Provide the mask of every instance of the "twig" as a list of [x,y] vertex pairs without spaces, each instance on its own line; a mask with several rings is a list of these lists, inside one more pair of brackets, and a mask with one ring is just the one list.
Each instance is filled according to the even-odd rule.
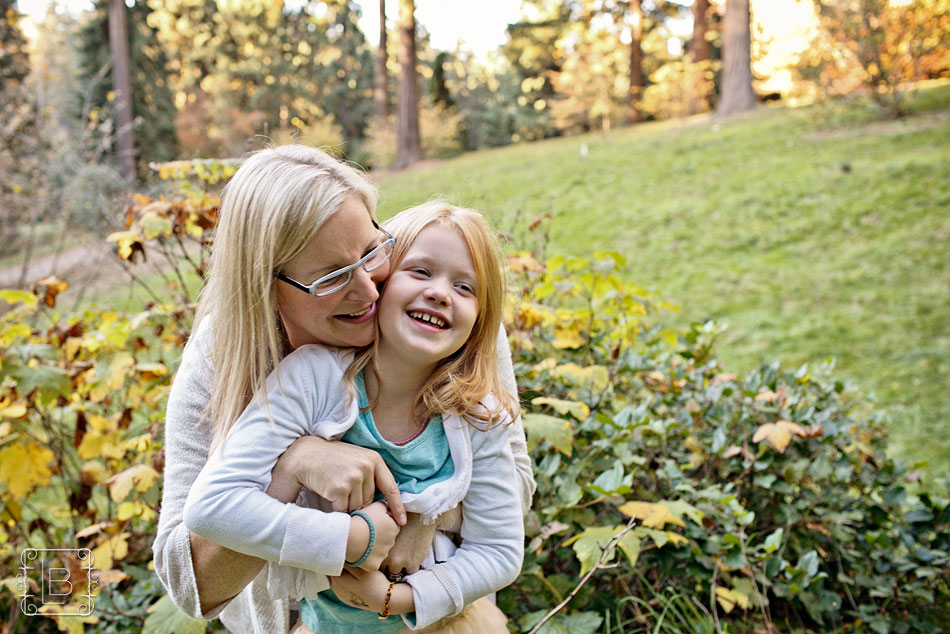
[[620,564],[606,564],[606,561],[616,548],[620,541],[628,532],[634,528],[636,521],[636,515],[633,515],[626,525],[621,531],[614,535],[602,549],[602,553],[597,563],[593,566],[568,595],[567,597],[551,610],[532,628],[528,634],[536,634],[544,624],[564,608],[574,597],[587,582],[594,573],[599,570],[613,568]]

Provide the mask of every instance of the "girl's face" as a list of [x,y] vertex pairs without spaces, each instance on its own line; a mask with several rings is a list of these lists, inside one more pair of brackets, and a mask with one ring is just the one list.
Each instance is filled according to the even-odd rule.
[[[278,309],[292,350],[305,344],[320,344],[341,347],[354,347],[368,345],[374,338],[378,294],[377,285],[385,280],[390,268],[389,261],[370,273],[359,267],[353,271],[349,284],[335,293],[322,297],[317,297],[283,282],[277,281],[277,295]],[[357,261],[380,243],[383,236],[373,225],[370,214],[364,203],[356,196],[345,200],[337,212],[324,223],[309,246],[285,265],[281,272],[290,278],[306,284]]]
[[380,352],[394,355],[413,366],[434,365],[459,350],[469,338],[478,316],[478,309],[475,268],[466,242],[454,228],[431,225],[421,231],[387,281],[379,307]]

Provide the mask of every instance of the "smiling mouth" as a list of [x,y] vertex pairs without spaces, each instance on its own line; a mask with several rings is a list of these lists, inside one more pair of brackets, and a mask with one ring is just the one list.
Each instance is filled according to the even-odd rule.
[[448,324],[440,318],[430,314],[416,311],[410,311],[408,314],[412,319],[426,323],[435,326],[440,329],[444,329],[448,328]]
[[374,302],[362,310],[348,314],[336,315],[338,319],[361,323],[366,320],[372,318],[375,314],[377,304]]

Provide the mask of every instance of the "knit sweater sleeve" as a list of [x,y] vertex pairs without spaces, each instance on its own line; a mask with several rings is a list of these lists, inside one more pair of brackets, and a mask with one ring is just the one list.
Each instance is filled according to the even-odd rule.
[[194,533],[228,548],[286,566],[291,566],[331,576],[339,575],[343,568],[350,518],[346,513],[331,513],[281,502],[266,494],[272,470],[281,454],[299,437],[319,431],[321,436],[332,437],[346,430],[355,418],[359,408],[355,400],[349,398],[343,379],[343,365],[338,353],[318,346],[303,346],[283,359],[266,383],[267,402],[256,397],[233,425],[219,451],[212,452],[188,495],[184,510],[184,524]]
[[[528,454],[525,434],[519,413],[511,425],[507,426],[509,443],[514,461],[516,477],[519,487],[520,503],[523,515],[527,514],[530,509],[534,492],[536,488],[536,483],[534,479],[532,462]],[[502,388],[517,399],[518,391],[514,375],[510,346],[503,325],[499,333],[497,344],[498,367]]]
[[163,478],[163,492],[157,532],[153,545],[153,559],[155,569],[173,603],[192,618],[213,619],[231,602],[226,601],[210,611],[201,612],[196,579],[194,574],[189,531],[183,522],[183,509],[188,492],[206,461],[211,441],[211,425],[202,419],[209,400],[213,373],[208,351],[210,346],[211,328],[206,318],[195,330],[185,349],[168,398],[165,422],[165,468]]
[[410,575],[406,580],[412,587],[415,606],[414,615],[405,615],[404,620],[411,629],[422,629],[445,617],[456,615],[474,601],[508,585],[516,579],[520,571],[524,552],[523,517],[515,475],[515,462],[512,455],[507,425],[486,431],[472,430],[472,482],[462,503],[461,546],[448,560]]

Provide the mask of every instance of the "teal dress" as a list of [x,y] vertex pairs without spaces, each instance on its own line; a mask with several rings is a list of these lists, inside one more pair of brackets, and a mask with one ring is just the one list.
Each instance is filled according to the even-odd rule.
[[[342,441],[358,446],[375,450],[381,456],[404,493],[419,493],[434,484],[449,479],[455,472],[442,422],[440,417],[433,418],[419,434],[403,444],[394,444],[382,438],[376,428],[368,404],[363,376],[360,372],[354,379],[360,411],[355,424],[342,436]],[[300,616],[305,626],[320,634],[351,634],[356,631],[362,634],[390,634],[407,629],[403,619],[396,615],[381,620],[376,613],[351,607],[340,601],[329,588],[314,599],[305,599],[300,602]]]

